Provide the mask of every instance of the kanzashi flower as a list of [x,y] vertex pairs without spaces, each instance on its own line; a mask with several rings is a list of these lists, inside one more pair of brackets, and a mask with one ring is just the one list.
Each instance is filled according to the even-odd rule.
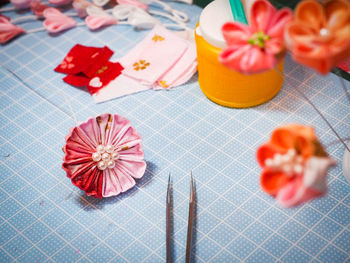
[[270,141],[260,146],[257,151],[257,159],[262,169],[261,179],[260,181],[263,190],[276,198],[279,204],[285,207],[290,207],[299,205],[314,198],[321,196],[327,191],[327,186],[326,182],[328,169],[336,163],[330,159],[315,135],[313,128],[295,124],[291,124],[275,129],[272,135]]
[[292,14],[291,10],[284,8],[280,10],[276,10],[267,0],[258,0],[253,3],[250,12],[250,17],[249,26],[238,22],[227,22],[222,28],[223,35],[227,44],[227,48],[220,53],[219,61],[231,69],[246,74],[259,73],[274,68],[281,59],[285,53],[284,38],[284,27],[292,18]]
[[78,126],[73,128],[68,136],[66,136],[66,144],[63,148],[65,155],[63,161],[63,168],[74,185],[85,191],[87,195],[99,198],[113,196],[126,191],[135,185],[134,178],[141,178],[145,172],[146,164],[143,159],[144,155],[141,143],[141,137],[131,125],[128,120],[118,115],[104,114],[95,118],[92,118]]
[[285,35],[286,45],[291,52],[294,59],[298,62],[314,69],[322,74],[326,74],[338,63],[350,56],[350,2],[347,0],[336,0],[324,1],[324,5],[314,0],[307,0],[299,3],[295,11],[294,20],[286,26]]

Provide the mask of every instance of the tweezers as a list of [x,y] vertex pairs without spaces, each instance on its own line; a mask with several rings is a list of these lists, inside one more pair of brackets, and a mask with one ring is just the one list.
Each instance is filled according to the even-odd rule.
[[[187,233],[186,256],[186,263],[189,263],[191,258],[192,235],[192,230],[194,215],[195,194],[195,190],[194,185],[192,173],[191,174],[191,183],[190,190],[189,207],[188,222]],[[171,212],[172,214],[171,205],[171,186],[170,175],[169,173],[168,184],[166,202],[166,261],[167,263],[171,263],[172,262],[171,255]]]

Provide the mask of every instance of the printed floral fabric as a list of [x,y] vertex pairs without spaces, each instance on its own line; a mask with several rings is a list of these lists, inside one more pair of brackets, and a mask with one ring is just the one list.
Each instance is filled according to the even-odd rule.
[[108,61],[114,52],[107,47],[100,48],[92,47],[88,47],[78,44],[77,43],[69,52],[62,62],[54,70],[68,75],[62,79],[70,85],[78,87],[86,86],[90,94],[93,94],[97,92],[111,81],[118,77],[121,73],[123,69],[120,63]]

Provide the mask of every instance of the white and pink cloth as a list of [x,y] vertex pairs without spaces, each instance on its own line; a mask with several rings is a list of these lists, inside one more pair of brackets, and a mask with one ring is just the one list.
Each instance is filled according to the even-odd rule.
[[96,102],[103,102],[115,98],[142,91],[152,89],[167,89],[184,84],[193,76],[197,69],[197,60],[195,44],[192,42],[180,37],[161,26],[157,25],[139,44],[118,61],[124,68],[121,74],[115,79],[95,93],[93,97]]

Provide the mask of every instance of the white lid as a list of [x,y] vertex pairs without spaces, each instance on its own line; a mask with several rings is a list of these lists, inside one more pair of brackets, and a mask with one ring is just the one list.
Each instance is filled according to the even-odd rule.
[[233,14],[232,16],[229,0],[215,0],[205,7],[202,12],[199,19],[199,28],[200,33],[207,42],[216,47],[221,49],[226,48],[226,43],[223,37],[221,29],[224,24],[229,21],[233,21]]

